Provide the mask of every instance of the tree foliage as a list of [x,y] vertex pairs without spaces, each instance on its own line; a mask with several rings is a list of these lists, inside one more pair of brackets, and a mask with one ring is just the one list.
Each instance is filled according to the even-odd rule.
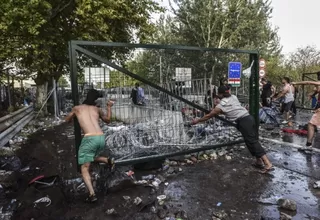
[[[35,80],[38,85],[48,82],[52,77],[59,79],[61,75],[68,71],[68,41],[79,39],[84,40],[128,42],[139,41],[147,41],[149,36],[153,31],[153,25],[150,21],[151,13],[156,12],[161,9],[154,0],[133,0],[129,1],[117,0],[62,0],[58,1],[54,0],[2,0],[1,5],[0,32],[2,33],[1,40],[7,44],[0,46],[0,59],[7,60],[11,58],[17,59],[23,68],[27,69],[30,73],[37,72]],[[113,51],[107,51],[104,56],[109,58],[113,55]]]
[[[173,16],[161,16],[157,24],[157,30],[153,35],[152,39],[154,43],[167,44],[177,44],[204,47],[257,50],[268,62],[269,58],[277,66],[281,60],[280,54],[281,48],[276,28],[271,27],[270,20],[272,12],[271,1],[267,0],[247,1],[249,0],[203,0],[199,1],[191,0],[171,0]],[[167,75],[174,75],[173,65],[192,68],[192,78],[206,78],[211,76],[215,82],[227,72],[227,64],[231,61],[242,61],[244,65],[250,65],[247,56],[209,52],[201,52],[195,51],[187,52],[179,50],[170,53],[175,56],[168,56],[166,52],[160,51],[157,52],[153,51],[144,52],[143,55],[137,56],[131,65],[134,65],[137,71],[144,76],[152,69],[158,69],[156,79],[159,79],[159,57],[162,56],[162,69],[170,71]]]

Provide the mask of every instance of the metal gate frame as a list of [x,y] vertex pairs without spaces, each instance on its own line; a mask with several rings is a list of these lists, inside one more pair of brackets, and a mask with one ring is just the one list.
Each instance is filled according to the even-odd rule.
[[[255,62],[251,70],[251,75],[249,83],[250,84],[249,105],[249,113],[254,116],[257,126],[259,123],[259,71],[258,73],[259,65],[259,55],[258,51],[230,49],[196,47],[191,46],[171,45],[143,44],[136,44],[113,42],[104,42],[82,41],[74,40],[69,42],[69,50],[70,70],[72,93],[74,106],[79,105],[79,100],[77,70],[77,51],[103,63],[133,78],[146,84],[179,100],[205,113],[209,113],[210,111],[165,89],[150,81],[132,72],[93,52],[83,47],[84,46],[113,47],[139,48],[148,49],[172,49],[190,51],[201,51],[241,54],[249,54],[249,63]],[[186,151],[167,154],[136,158],[117,162],[116,160],[117,165],[124,165],[148,161],[156,159],[161,159],[174,156],[197,152],[210,149],[242,143],[243,141],[228,142],[230,143],[211,146],[203,146],[201,149],[199,148]],[[81,142],[81,129],[76,117],[74,121],[75,143],[77,153]],[[236,125],[218,116],[217,118],[235,127]]]

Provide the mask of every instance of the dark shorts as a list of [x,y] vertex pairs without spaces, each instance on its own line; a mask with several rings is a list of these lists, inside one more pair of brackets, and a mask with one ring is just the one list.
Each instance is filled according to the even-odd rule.
[[283,103],[283,108],[284,112],[289,112],[291,110],[293,103],[293,101],[287,103]]
[[78,164],[81,165],[85,163],[92,162],[94,161],[95,157],[96,157],[104,151],[105,147],[105,136],[103,135],[98,135],[96,136],[86,136],[82,138],[81,144],[79,148],[78,155]]

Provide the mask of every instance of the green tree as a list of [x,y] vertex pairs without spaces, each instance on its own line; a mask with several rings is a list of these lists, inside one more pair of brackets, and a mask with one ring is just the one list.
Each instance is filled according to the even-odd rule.
[[61,76],[58,81],[59,87],[70,87],[70,85],[64,76]]
[[[68,41],[78,39],[86,40],[127,42],[138,41],[147,41],[153,30],[153,26],[150,21],[151,13],[156,12],[161,9],[155,1],[151,0],[134,0],[130,1],[116,0],[63,0],[59,1],[51,0],[2,0],[1,7],[0,32],[5,33],[2,37],[6,42],[10,42],[9,48],[1,48],[1,57],[7,57],[4,54],[11,54],[8,57],[19,57],[19,61],[24,68],[30,72],[36,72],[35,81],[37,85],[37,101],[38,107],[43,102],[46,96],[48,84],[53,77],[57,80],[63,74],[68,73]],[[113,48],[109,49],[99,49],[103,56],[110,59],[118,57],[123,58],[123,51],[117,52]]]
[[301,79],[302,73],[315,72],[320,71],[320,50],[319,50],[314,46],[307,46],[303,48],[297,48],[296,52],[291,53],[289,57],[286,61],[287,65],[289,66],[297,72],[299,73],[298,76],[300,77],[299,80]]
[[[176,7],[170,7],[173,12],[173,16],[161,16],[157,23],[157,27],[152,39],[153,43],[168,44],[176,44],[203,47],[246,49],[258,50],[263,58],[268,62],[272,62],[272,72],[280,72],[282,69],[276,70],[275,67],[280,66],[282,59],[280,55],[281,49],[277,32],[277,28],[272,28],[269,21],[272,11],[270,4],[270,0],[259,0],[255,1],[239,0],[219,0],[215,1],[209,0],[196,1],[192,0],[172,0]],[[192,78],[212,78],[217,83],[218,78],[227,73],[227,63],[230,61],[242,61],[244,66],[249,65],[247,56],[209,52],[189,51],[145,51],[134,59],[129,65],[133,66],[137,73],[146,76],[150,70],[157,69],[155,79],[159,82],[160,64],[159,57],[162,57],[161,72],[164,77],[173,78],[175,71],[174,67],[187,67],[192,68]]]

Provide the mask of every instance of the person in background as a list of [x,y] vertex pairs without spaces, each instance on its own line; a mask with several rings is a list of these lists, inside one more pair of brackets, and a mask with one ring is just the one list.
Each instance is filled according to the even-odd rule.
[[275,89],[270,81],[268,81],[264,78],[262,78],[261,81],[262,85],[263,83],[261,96],[262,102],[262,106],[265,107],[271,107],[271,100],[274,94]]
[[138,83],[136,84],[137,90],[137,101],[138,105],[145,105],[145,100],[144,89],[140,87]]
[[139,83],[136,83],[134,88],[132,89],[130,98],[131,98],[133,103],[136,105],[138,104],[138,93]]
[[291,112],[293,113],[293,117],[297,114],[296,101],[298,96],[298,92],[299,93],[297,88],[293,85],[292,85],[294,89],[294,100],[291,107]]
[[81,173],[85,184],[89,191],[89,195],[86,200],[88,202],[93,202],[98,201],[94,191],[89,171],[90,165],[92,161],[108,164],[113,168],[114,164],[113,160],[109,158],[100,156],[100,155],[105,149],[105,137],[100,127],[99,122],[99,117],[106,123],[110,123],[111,117],[111,109],[113,102],[109,101],[107,104],[107,114],[104,113],[100,108],[96,107],[96,101],[99,97],[99,91],[92,89],[88,91],[86,99],[82,105],[75,106],[70,113],[66,116],[65,121],[70,123],[74,117],[77,117],[80,126],[84,133],[84,136],[81,142],[78,153],[78,164],[81,165]]
[[[311,98],[315,98],[316,99],[315,104],[313,107],[315,109],[319,109],[320,107],[320,86],[315,86],[314,88],[314,92],[311,96]],[[316,97],[317,95],[317,99]]]
[[[306,145],[307,147],[311,147],[315,135],[315,131],[320,129],[320,108],[318,108],[313,115],[311,119],[308,124],[307,142]],[[291,84],[296,85],[312,85],[317,86],[318,89],[320,86],[320,81],[316,82],[312,81],[303,81],[301,82],[294,82]]]
[[290,79],[287,77],[283,77],[282,80],[283,88],[281,94],[276,98],[279,99],[284,98],[282,109],[284,113],[284,121],[281,123],[286,124],[290,123],[289,122],[290,116],[290,112],[292,105],[294,101],[294,95],[295,91],[293,85],[290,84]]
[[247,147],[250,152],[256,159],[254,166],[259,168],[261,173],[267,173],[272,170],[272,165],[267,156],[265,151],[261,145],[259,139],[257,129],[254,118],[249,113],[241,104],[236,96],[230,94],[230,87],[222,85],[218,89],[218,95],[221,100],[220,102],[210,113],[199,119],[192,120],[192,125],[204,122],[220,114],[224,114],[227,118],[229,120],[237,123],[237,128],[241,133],[245,141]]
[[205,97],[204,102],[208,108],[212,109],[212,108],[214,104],[214,98],[216,97],[215,90],[211,91],[210,88],[207,92],[207,95]]

